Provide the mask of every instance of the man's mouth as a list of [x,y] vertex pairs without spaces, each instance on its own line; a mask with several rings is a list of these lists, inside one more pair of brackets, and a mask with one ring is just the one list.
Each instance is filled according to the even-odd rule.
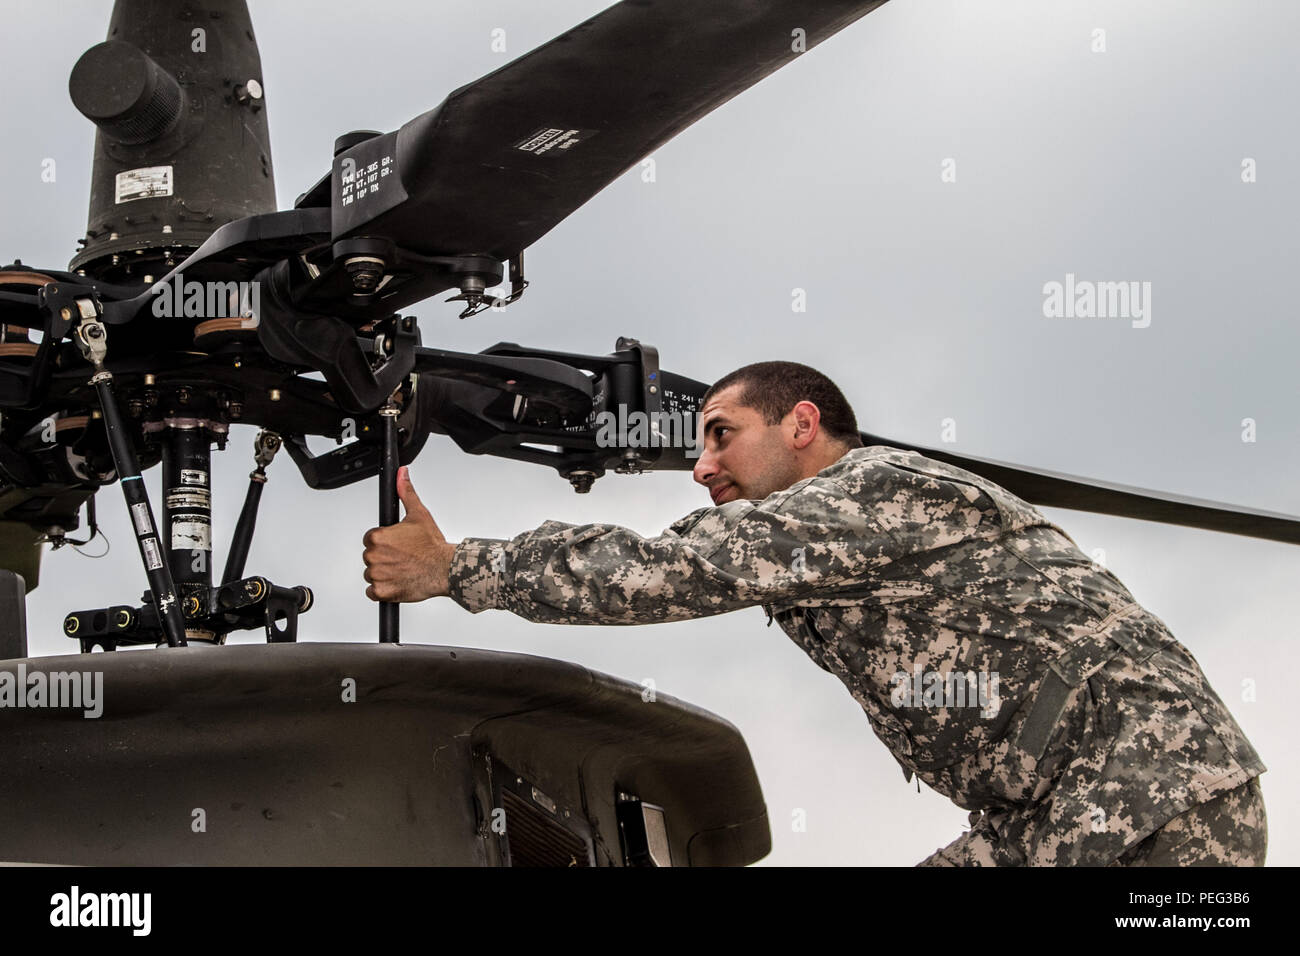
[[725,496],[731,493],[735,492],[735,486],[729,482],[710,488],[711,497],[715,505],[722,504]]

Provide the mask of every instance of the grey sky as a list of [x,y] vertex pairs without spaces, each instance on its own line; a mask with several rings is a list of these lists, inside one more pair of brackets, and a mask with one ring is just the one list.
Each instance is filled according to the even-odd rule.
[[[655,182],[632,169],[529,251],[530,292],[505,312],[463,321],[437,300],[417,307],[426,344],[474,352],[500,340],[585,352],[609,352],[619,334],[656,344],[666,368],[708,381],[746,362],[780,357],[816,365],[839,382],[870,432],[938,445],[942,420],[956,420],[955,451],[1265,509],[1300,513],[1295,291],[1300,7],[1284,0],[1228,5],[1207,0],[1043,3],[1030,0],[894,0],[714,113],[655,153]],[[742,729],[754,757],[773,822],[772,864],[911,864],[960,835],[966,814],[935,794],[910,787],[850,696],[755,609],[693,622],[636,628],[541,626],[496,611],[474,616],[441,599],[403,609],[405,639],[554,655],[657,688],[718,712]],[[466,83],[600,10],[601,0],[333,3],[250,0],[261,50],[280,204],[286,206],[328,167],[334,136],[355,128],[393,129]],[[1290,673],[1300,665],[1295,594],[1300,548],[1137,522],[1049,510],[1086,552],[1101,547],[1110,568],[1192,650],[1270,768],[1262,783],[1270,815],[1270,864],[1300,864]],[[82,50],[103,39],[111,4],[7,2],[3,54],[13,91],[0,105],[7,145],[0,153],[0,259],[63,269],[85,224],[93,131],[69,103],[66,76]],[[547,468],[470,456],[435,436],[411,470],[417,488],[448,536],[511,536],[546,519],[617,522],[653,534],[709,499],[685,474],[605,477],[584,497]],[[373,640],[377,616],[361,582],[360,537],[375,519],[374,482],[330,493],[308,491],[287,459],[274,463],[248,571],[315,589],[317,604],[301,624],[312,640]],[[94,563],[67,549],[47,556],[28,610],[33,655],[73,651],[58,627],[67,610],[136,600],[144,585],[115,486],[100,496],[100,516],[115,546],[110,559]],[[1042,286],[1070,273],[1082,279],[1150,281],[1152,324],[1140,330],[1123,319],[1045,319]],[[243,496],[254,429],[236,427],[228,451],[214,457],[218,562]],[[807,313],[791,313],[792,289],[807,290]],[[57,182],[41,183],[41,160],[57,160]],[[507,54],[491,52],[492,29],[506,30]],[[1257,183],[1241,182],[1245,157],[1257,161]],[[807,832],[791,832],[793,809],[806,810]],[[1242,442],[1242,419],[1256,420],[1257,442]],[[940,181],[945,159],[956,160],[956,183]],[[1106,52],[1092,52],[1094,29],[1105,29]],[[1255,681],[1255,701],[1243,700],[1243,681]]]

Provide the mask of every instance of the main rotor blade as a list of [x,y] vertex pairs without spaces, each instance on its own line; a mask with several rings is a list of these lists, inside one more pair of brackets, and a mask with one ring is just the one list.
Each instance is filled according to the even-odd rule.
[[[1031,504],[1170,524],[1300,545],[1300,516],[1249,509],[1219,502],[1174,495],[1036,469],[1032,470],[1000,461],[964,455],[859,432],[865,446],[881,445],[911,451],[959,467],[996,483]],[[662,371],[664,389],[697,409],[709,386],[695,379]],[[696,460],[669,453],[656,462],[656,468],[669,470],[693,468]]]
[[[617,4],[495,72],[450,94],[440,106],[412,120],[399,130],[361,142],[336,156],[331,184],[334,239],[362,236],[382,238],[421,255],[483,255],[505,260],[532,244],[632,165],[691,124],[786,63],[882,4],[882,0],[636,0]],[[312,202],[325,198],[314,188]]]
[[955,454],[947,451],[893,441],[863,432],[861,437],[866,445],[884,445],[915,451],[925,456],[962,468],[996,483],[1032,504],[1158,522],[1300,545],[1300,517],[1239,507],[1224,503],[1174,495],[1041,470],[1031,470],[999,461]]

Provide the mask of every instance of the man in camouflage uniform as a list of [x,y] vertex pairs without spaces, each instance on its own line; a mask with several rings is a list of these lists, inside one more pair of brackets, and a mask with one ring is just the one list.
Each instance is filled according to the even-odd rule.
[[537,622],[564,624],[646,624],[712,615],[758,605],[819,665],[842,680],[903,769],[971,812],[971,829],[920,865],[1262,865],[1266,848],[1266,818],[1257,778],[1266,768],[1186,648],[1107,570],[1088,559],[1068,535],[1025,502],[984,478],[911,452],[883,446],[862,447],[852,410],[830,379],[800,364],[773,362],[748,366],[720,380],[705,397],[700,418],[704,446],[694,474],[715,501],[649,538],[615,525],[575,526],[551,520],[508,541],[477,538],[448,543],[402,472],[398,488],[408,514],[399,525],[367,532],[364,556],[370,599],[411,601],[445,594],[473,613],[496,607]]

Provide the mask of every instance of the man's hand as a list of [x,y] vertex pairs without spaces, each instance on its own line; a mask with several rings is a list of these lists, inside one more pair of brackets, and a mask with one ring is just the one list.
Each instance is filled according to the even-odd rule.
[[404,520],[392,526],[370,529],[363,538],[364,579],[369,582],[365,595],[373,601],[400,602],[416,602],[449,593],[449,569],[456,546],[447,541],[429,512],[416,494],[405,466],[398,471],[397,491],[405,512]]

